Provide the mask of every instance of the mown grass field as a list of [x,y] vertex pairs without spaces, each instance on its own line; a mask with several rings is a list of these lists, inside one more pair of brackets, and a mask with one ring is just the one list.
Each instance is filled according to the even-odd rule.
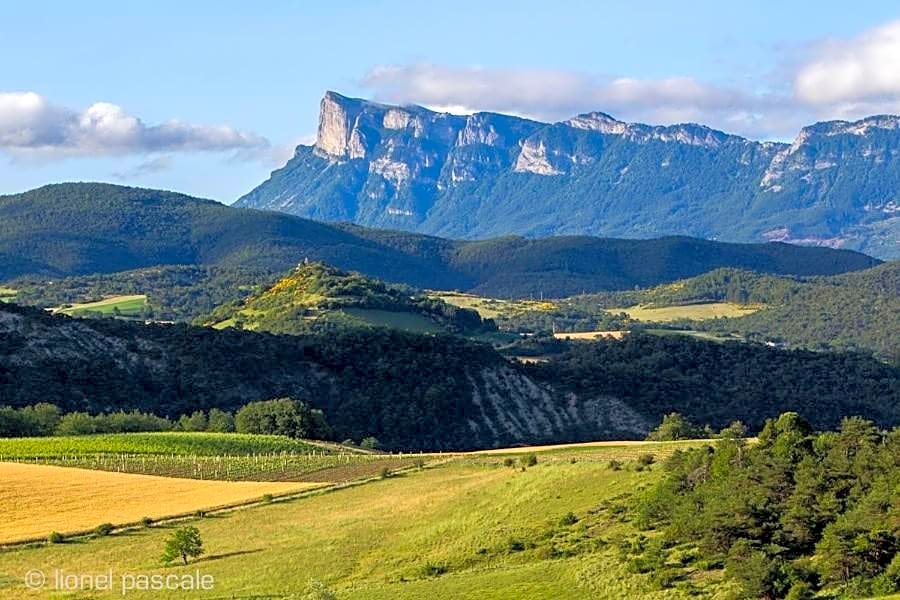
[[40,465],[0,463],[0,544],[35,537],[46,537],[52,531],[66,533],[89,529],[106,522],[119,524],[137,521],[146,516],[155,519],[170,515],[259,498],[265,494],[279,494],[317,487],[317,483],[268,483],[201,481],[74,469]]
[[70,306],[61,307],[54,309],[54,313],[64,314],[72,316],[81,316],[87,313],[97,313],[105,315],[113,314],[117,311],[122,316],[138,316],[147,305],[147,295],[128,295],[114,296],[94,302],[88,303],[74,304]]
[[343,308],[341,312],[372,326],[385,327],[416,333],[438,333],[445,330],[434,321],[420,314],[409,312],[402,312],[374,309],[352,308]]
[[624,313],[633,319],[651,322],[668,322],[685,319],[700,320],[711,319],[721,317],[738,317],[747,315],[757,311],[760,308],[724,302],[717,302],[657,307],[640,305],[624,308],[609,308],[608,313]]
[[[538,464],[522,469],[518,455],[511,466],[504,465],[504,453],[459,456],[448,462],[349,488],[293,500],[262,505],[196,521],[208,554],[193,565],[162,567],[157,559],[172,526],[166,525],[72,543],[0,552],[0,596],[12,598],[25,593],[23,578],[28,569],[58,569],[78,573],[104,572],[150,574],[191,573],[196,569],[215,578],[215,591],[204,594],[131,593],[129,597],[179,598],[186,597],[231,598],[300,597],[308,581],[322,582],[340,598],[393,599],[476,598],[691,598],[690,589],[655,590],[647,576],[631,573],[619,559],[618,541],[636,533],[614,507],[628,501],[628,495],[652,483],[660,474],[659,466],[641,470],[632,462],[617,471],[607,465],[613,455],[672,451],[672,444],[565,448],[537,452]],[[690,582],[705,589],[717,585],[715,579]],[[120,597],[119,590],[90,597]],[[46,590],[28,597],[51,597]]]
[[556,309],[556,304],[550,301],[518,300],[507,300],[490,298],[469,294],[446,292],[435,292],[429,294],[430,297],[437,298],[456,306],[475,310],[484,318],[508,317],[530,311],[549,311]]

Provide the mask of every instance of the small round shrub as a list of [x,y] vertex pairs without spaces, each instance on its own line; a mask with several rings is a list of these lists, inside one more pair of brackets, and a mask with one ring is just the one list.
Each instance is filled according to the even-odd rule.
[[141,524],[145,527],[147,528],[151,527],[154,522],[152,518],[146,516],[141,519]]
[[60,544],[64,542],[64,536],[58,532],[52,531],[48,537],[48,542],[51,544]]
[[578,522],[578,518],[573,512],[569,512],[560,519],[560,525],[565,526],[569,526],[574,524]]
[[111,534],[114,529],[114,525],[110,523],[104,523],[97,526],[94,530],[94,534],[99,537],[107,536]]
[[651,465],[655,462],[655,458],[653,454],[645,453],[639,455],[637,459],[638,464],[646,467]]

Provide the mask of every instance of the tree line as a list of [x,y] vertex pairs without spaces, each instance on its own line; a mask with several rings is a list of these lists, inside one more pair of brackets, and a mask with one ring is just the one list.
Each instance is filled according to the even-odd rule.
[[173,419],[138,410],[93,414],[81,411],[63,412],[56,404],[40,403],[19,408],[0,406],[0,438],[86,435],[104,433],[124,433],[166,431],[207,432],[283,435],[287,437],[326,440],[333,438],[333,430],[328,424],[323,411],[311,407],[308,403],[288,397],[247,403],[234,413],[216,408],[207,411],[197,410]]

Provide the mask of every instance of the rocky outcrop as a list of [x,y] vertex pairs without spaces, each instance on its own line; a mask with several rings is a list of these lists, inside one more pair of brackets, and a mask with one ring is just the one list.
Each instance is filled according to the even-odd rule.
[[279,210],[308,217],[458,237],[514,235],[580,234],[629,237],[654,237],[677,234],[748,242],[766,240],[774,229],[789,228],[792,239],[867,251],[883,258],[900,258],[900,222],[894,214],[866,209],[900,201],[900,117],[878,116],[855,122],[820,123],[803,129],[792,144],[753,141],[695,124],[660,126],[624,122],[602,112],[589,112],[552,125],[508,115],[481,113],[464,116],[435,112],[418,106],[389,106],[328,92],[322,100],[316,144],[300,147],[285,167],[237,202],[239,206]]

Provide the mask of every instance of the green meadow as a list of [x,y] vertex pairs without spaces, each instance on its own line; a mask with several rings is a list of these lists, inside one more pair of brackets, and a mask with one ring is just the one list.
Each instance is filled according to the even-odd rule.
[[147,296],[142,294],[140,295],[129,295],[115,296],[94,302],[77,304],[58,308],[53,312],[74,316],[84,316],[89,313],[101,314],[104,315],[117,314],[123,316],[138,316],[148,304]]
[[[536,453],[537,464],[528,465],[528,453],[464,455],[353,487],[191,520],[201,533],[207,553],[194,564],[162,567],[158,558],[166,537],[176,525],[161,525],[64,543],[8,550],[0,554],[0,597],[20,597],[24,592],[23,576],[29,569],[58,570],[75,573],[191,574],[196,569],[215,578],[215,590],[204,594],[129,593],[128,597],[288,598],[321,597],[304,595],[304,587],[326,589],[339,598],[430,599],[439,598],[685,598],[721,588],[716,575],[703,574],[661,591],[648,576],[631,572],[619,556],[619,545],[637,534],[622,512],[631,494],[654,482],[662,472],[658,466],[644,467],[626,457],[672,450],[672,445],[554,450]],[[113,597],[122,592],[115,590],[87,597]],[[608,466],[616,456],[622,459],[622,468]],[[28,597],[54,597],[49,590]]]

